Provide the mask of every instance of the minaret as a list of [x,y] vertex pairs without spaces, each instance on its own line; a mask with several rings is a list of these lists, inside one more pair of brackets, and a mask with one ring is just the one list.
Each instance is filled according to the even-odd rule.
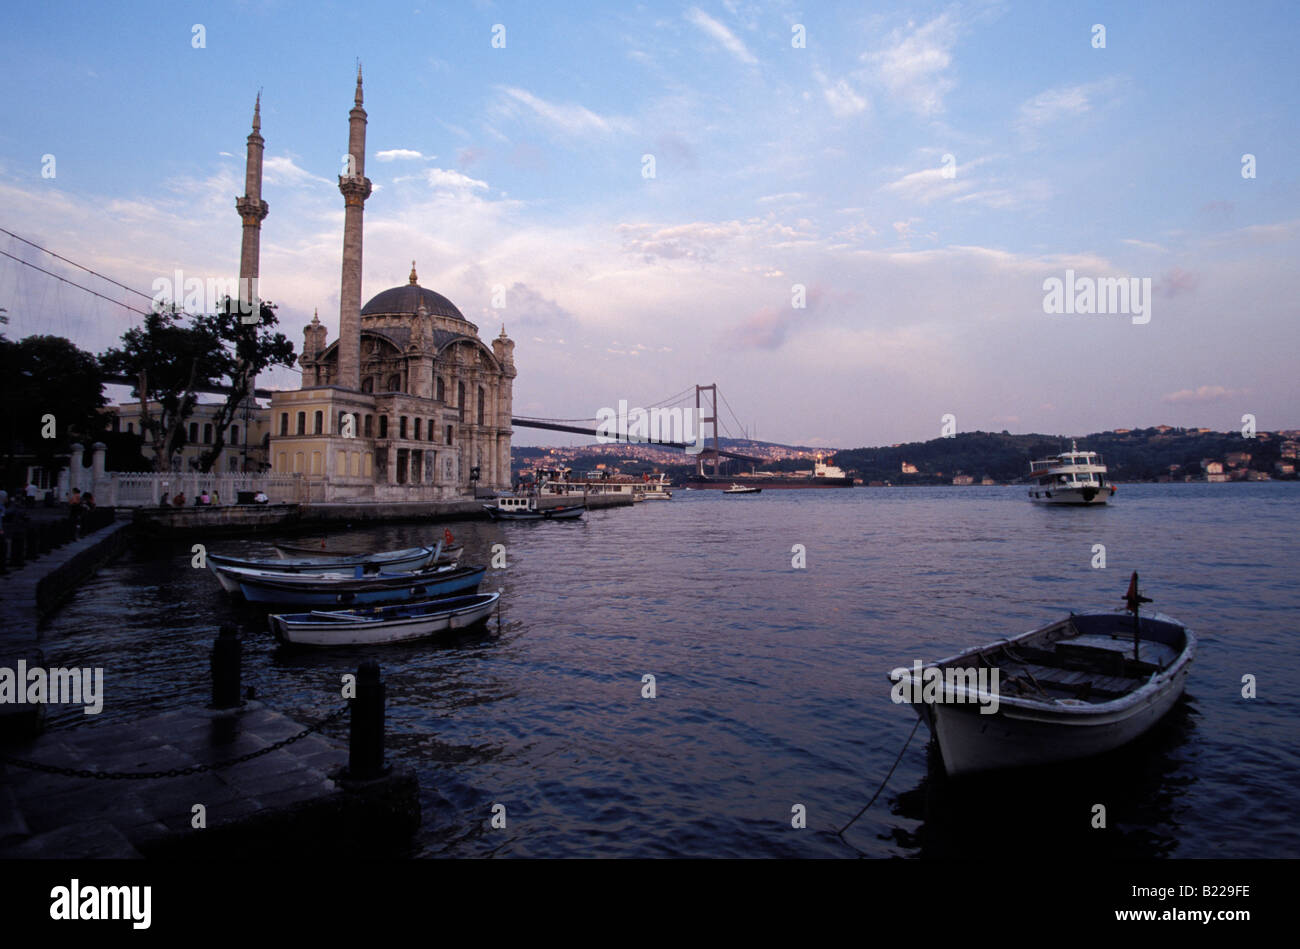
[[256,285],[259,274],[260,242],[261,223],[269,212],[269,206],[261,197],[264,140],[260,133],[260,91],[256,100],[251,132],[247,139],[245,195],[236,199],[236,206],[243,223],[238,294],[241,303],[245,304],[244,313],[251,313],[250,306],[254,305],[258,295]]
[[358,64],[354,107],[350,112],[350,128],[346,175],[339,175],[339,188],[345,199],[344,241],[340,298],[340,323],[338,349],[338,375],[334,383],[346,389],[360,390],[360,321],[364,201],[371,195],[372,184],[364,175],[366,113],[362,106],[363,99],[361,68]]

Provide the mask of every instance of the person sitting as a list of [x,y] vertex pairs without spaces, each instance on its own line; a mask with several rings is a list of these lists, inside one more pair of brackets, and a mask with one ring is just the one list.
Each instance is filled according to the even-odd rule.
[[186,500],[183,491],[178,491],[172,501],[173,506],[177,508],[181,508],[185,506]]
[[205,489],[199,497],[197,501],[198,505],[206,506],[211,504],[211,497]]
[[254,497],[253,501],[257,504],[269,504],[269,497],[259,490]]
[[170,505],[170,492],[163,492],[159,503],[159,507],[165,508]]

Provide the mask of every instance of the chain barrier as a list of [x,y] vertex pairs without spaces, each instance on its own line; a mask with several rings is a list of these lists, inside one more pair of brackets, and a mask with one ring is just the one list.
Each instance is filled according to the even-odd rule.
[[151,779],[186,776],[228,768],[270,753],[296,742],[332,723],[348,713],[350,706],[346,705],[318,722],[287,738],[281,740],[269,746],[229,760],[209,764],[147,772],[110,772],[67,768],[0,754],[0,760],[6,764],[25,769],[66,776],[102,780]]

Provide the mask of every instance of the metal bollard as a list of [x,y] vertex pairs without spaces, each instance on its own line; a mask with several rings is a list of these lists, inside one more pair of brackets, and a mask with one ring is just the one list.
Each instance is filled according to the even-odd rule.
[[369,780],[381,777],[385,773],[384,756],[385,688],[380,677],[380,668],[375,660],[367,660],[358,667],[356,697],[351,699],[349,757],[347,777],[354,780]]
[[53,545],[53,540],[52,533],[48,525],[43,525],[37,528],[37,537],[38,549],[41,554],[46,554],[51,552]]
[[11,541],[11,562],[14,567],[22,567],[25,561],[24,554],[24,535],[20,532],[12,534]]
[[212,687],[212,708],[219,709],[236,708],[242,704],[241,689],[241,666],[242,644],[233,625],[226,624],[221,626],[213,647],[211,655]]

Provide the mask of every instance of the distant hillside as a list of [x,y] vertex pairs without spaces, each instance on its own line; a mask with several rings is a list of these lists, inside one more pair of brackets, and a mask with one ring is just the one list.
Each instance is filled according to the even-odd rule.
[[[1194,429],[1167,429],[1149,428],[1120,433],[1104,432],[1071,437],[1036,434],[1017,435],[976,432],[889,447],[863,448],[840,451],[834,457],[834,463],[867,481],[889,481],[895,484],[947,483],[959,473],[1004,482],[1017,481],[1027,473],[1030,460],[1054,454],[1077,440],[1078,448],[1102,453],[1112,481],[1147,481],[1170,475],[1176,480],[1202,477],[1201,460],[1224,461],[1230,453],[1245,453],[1251,456],[1238,467],[1271,472],[1279,458],[1283,438],[1272,432],[1248,440],[1239,433],[1202,432]],[[917,474],[902,474],[904,462],[916,467]]]

